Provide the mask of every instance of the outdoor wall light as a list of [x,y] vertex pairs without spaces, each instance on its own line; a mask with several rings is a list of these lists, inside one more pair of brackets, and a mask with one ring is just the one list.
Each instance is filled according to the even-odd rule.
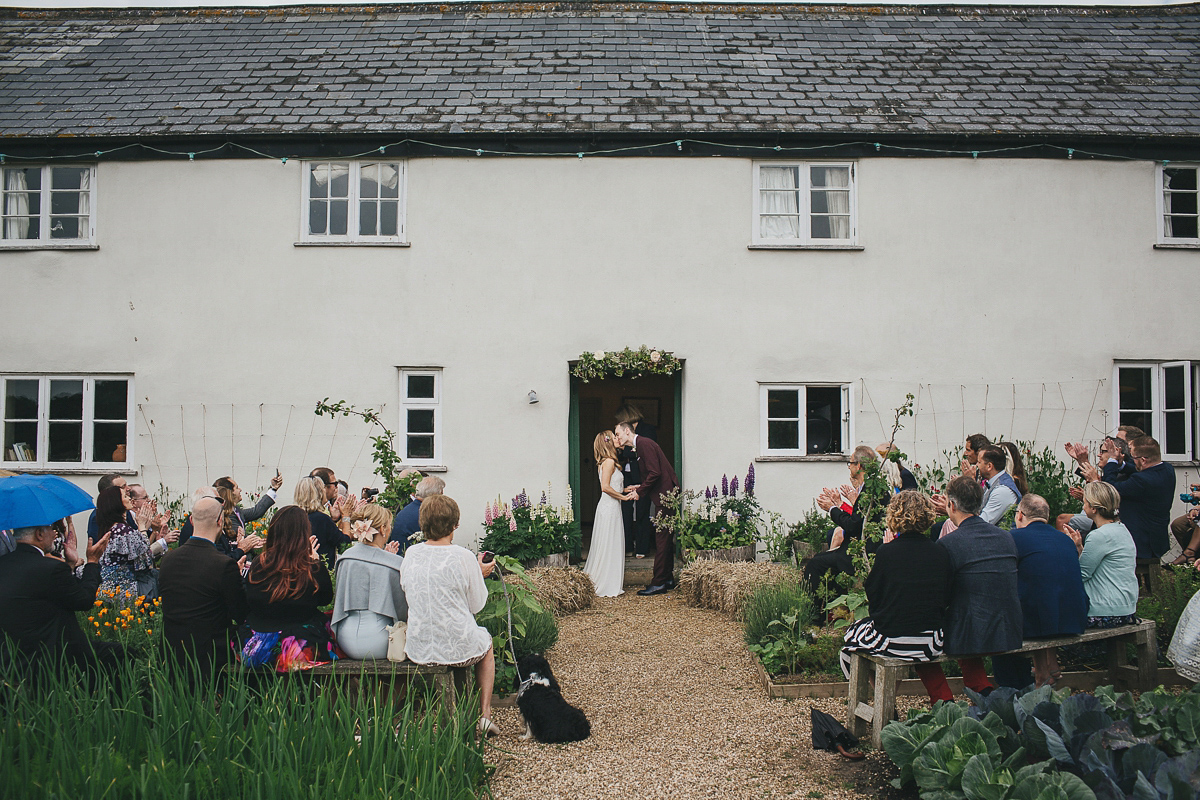
[[530,390],[528,394],[528,400],[529,404],[536,404],[540,401],[535,390]]

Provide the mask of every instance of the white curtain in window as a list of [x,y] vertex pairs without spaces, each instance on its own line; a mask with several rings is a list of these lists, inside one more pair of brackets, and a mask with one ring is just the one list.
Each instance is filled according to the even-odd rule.
[[349,165],[344,163],[333,163],[331,164],[317,164],[312,167],[312,178],[317,186],[327,187],[331,181],[347,176],[349,172]]
[[822,190],[826,201],[826,207],[829,215],[830,237],[837,239],[850,239],[850,171],[848,167],[836,166],[838,167],[811,167],[811,174],[814,192]]
[[25,175],[23,170],[6,170],[4,204],[4,215],[16,217],[4,219],[3,239],[23,239],[28,238],[30,225],[27,216],[29,212],[28,187]]
[[793,167],[765,167],[760,167],[760,236],[765,239],[796,239],[800,237],[797,185],[797,170]]
[[79,214],[81,217],[79,234],[81,238],[87,238],[90,225],[89,219],[90,215],[90,169],[83,169],[80,171],[79,210]]

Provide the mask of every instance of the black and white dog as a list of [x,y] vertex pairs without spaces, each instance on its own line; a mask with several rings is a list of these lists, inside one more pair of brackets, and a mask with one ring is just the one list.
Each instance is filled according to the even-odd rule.
[[534,654],[521,658],[517,665],[520,682],[517,693],[517,704],[527,727],[520,739],[534,737],[542,743],[561,743],[584,740],[590,736],[590,724],[584,713],[565,701],[548,663],[542,656]]

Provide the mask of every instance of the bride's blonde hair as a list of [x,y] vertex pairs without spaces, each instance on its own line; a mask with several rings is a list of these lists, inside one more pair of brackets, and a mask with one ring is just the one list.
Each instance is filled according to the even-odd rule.
[[612,431],[606,430],[597,434],[594,440],[594,455],[597,466],[603,463],[604,459],[611,459],[617,462],[617,452],[615,442],[615,435]]

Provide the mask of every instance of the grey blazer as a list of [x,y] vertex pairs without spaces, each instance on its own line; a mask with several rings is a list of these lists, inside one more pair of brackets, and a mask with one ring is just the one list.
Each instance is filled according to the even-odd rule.
[[1011,534],[972,515],[958,529],[938,540],[938,545],[946,549],[950,556],[952,572],[952,589],[945,630],[945,652],[949,655],[969,656],[1002,652],[1020,647],[1023,641],[1023,621],[1018,588],[1018,551]]

